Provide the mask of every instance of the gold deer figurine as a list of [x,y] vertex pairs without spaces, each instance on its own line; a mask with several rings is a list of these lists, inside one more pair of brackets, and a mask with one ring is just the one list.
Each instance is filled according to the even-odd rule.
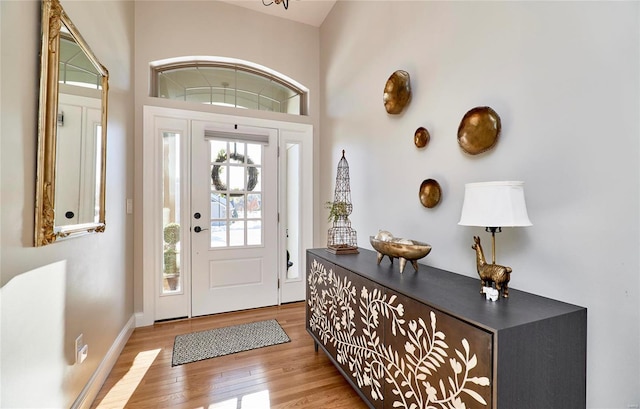
[[510,280],[510,274],[512,270],[510,267],[494,264],[487,263],[480,243],[480,239],[478,236],[474,236],[474,244],[470,247],[476,251],[476,255],[477,271],[480,277],[481,283],[481,288],[480,292],[483,293],[483,287],[487,286],[491,286],[491,282],[495,283],[495,287],[499,292],[502,290],[504,298],[508,298],[508,284]]

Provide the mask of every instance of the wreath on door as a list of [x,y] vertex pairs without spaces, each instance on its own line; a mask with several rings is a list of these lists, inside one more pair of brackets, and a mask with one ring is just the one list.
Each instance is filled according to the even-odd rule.
[[[215,164],[212,168],[211,179],[217,191],[227,191],[227,186],[220,178],[221,165]],[[247,168],[248,174],[247,191],[253,191],[253,190],[257,184],[259,174],[258,170],[255,166],[248,166]],[[230,154],[229,159],[234,160],[240,163],[245,163],[249,165],[253,165],[255,163],[249,157],[235,152]],[[215,162],[218,163],[223,163],[227,161],[227,155],[225,151],[221,150],[218,155]]]

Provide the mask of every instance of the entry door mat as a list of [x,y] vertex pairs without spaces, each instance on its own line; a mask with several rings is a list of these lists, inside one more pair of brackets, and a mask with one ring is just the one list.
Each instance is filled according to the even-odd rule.
[[172,361],[172,367],[184,364],[269,346],[290,342],[290,339],[276,319],[268,320],[185,334],[176,336],[174,342]]

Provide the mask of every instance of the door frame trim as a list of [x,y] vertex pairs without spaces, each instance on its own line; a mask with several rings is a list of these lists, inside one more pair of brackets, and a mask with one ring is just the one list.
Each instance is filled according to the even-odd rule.
[[[153,243],[159,242],[156,236],[161,229],[157,228],[155,221],[160,220],[161,212],[153,201],[157,195],[159,187],[154,183],[147,183],[154,180],[154,174],[158,159],[157,154],[143,156],[142,173],[142,203],[140,208],[145,210],[140,217],[142,221],[142,311],[136,314],[136,327],[152,325],[155,320],[156,297],[155,272],[160,271],[162,267],[159,256],[160,252]],[[304,149],[309,152],[304,155],[305,159],[311,158],[308,168],[313,173],[313,162],[314,137],[313,125],[295,122],[288,122],[258,118],[144,105],[143,110],[143,127],[142,152],[149,152],[156,153],[158,149],[154,131],[154,121],[156,117],[163,117],[188,120],[189,134],[191,130],[191,121],[196,120],[233,123],[241,125],[274,128],[278,130],[278,134],[290,132],[300,133],[309,140],[304,144]],[[300,244],[302,248],[311,248],[313,244],[313,216],[315,208],[313,201],[313,186],[308,186],[303,193],[302,204],[303,232],[300,237]],[[284,237],[279,236],[278,266],[282,267],[287,262],[281,253],[286,250]],[[185,272],[189,277],[183,281],[190,283],[191,270]],[[191,289],[185,288],[190,303]],[[284,229],[278,226],[278,235],[282,236]],[[281,296],[279,291],[278,298],[280,304]],[[282,209],[279,202],[278,211]],[[191,315],[191,308],[189,308],[189,318]]]

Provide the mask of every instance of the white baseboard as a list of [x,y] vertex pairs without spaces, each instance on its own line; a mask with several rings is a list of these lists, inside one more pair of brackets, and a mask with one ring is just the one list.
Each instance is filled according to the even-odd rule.
[[153,325],[154,323],[153,317],[149,314],[144,312],[135,313],[135,328]]
[[84,409],[90,407],[115,364],[117,360],[133,331],[135,327],[135,316],[132,315],[121,331],[104,358],[70,409]]

